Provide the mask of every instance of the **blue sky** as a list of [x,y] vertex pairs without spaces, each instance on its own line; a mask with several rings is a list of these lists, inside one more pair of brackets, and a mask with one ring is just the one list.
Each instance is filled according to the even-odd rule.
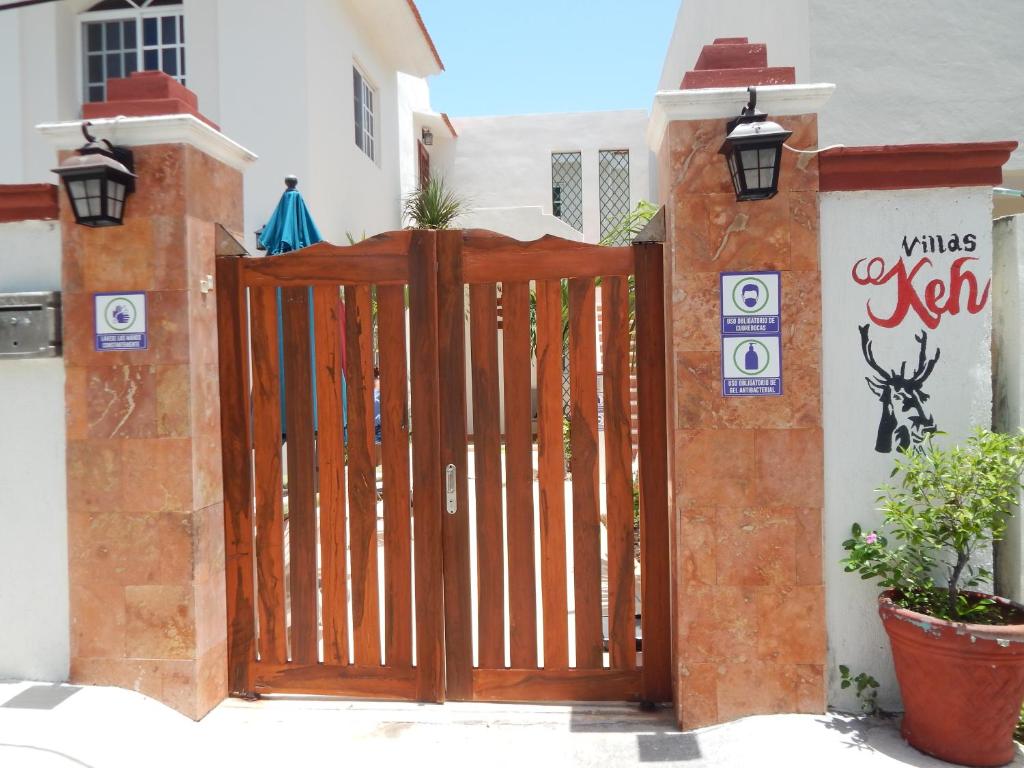
[[468,116],[640,108],[649,109],[655,91],[680,0],[415,0],[446,67],[445,73],[430,78],[432,108],[455,117]]

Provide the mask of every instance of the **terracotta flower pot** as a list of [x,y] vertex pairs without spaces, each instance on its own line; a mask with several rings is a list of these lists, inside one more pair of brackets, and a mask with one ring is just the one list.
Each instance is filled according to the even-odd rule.
[[[921,751],[950,762],[971,766],[1000,766],[1012,761],[1016,752],[1013,733],[1024,697],[1024,625],[991,626],[948,622],[898,607],[892,601],[892,592],[885,592],[879,598],[879,612],[891,643],[896,673],[904,703],[903,736],[910,744]],[[996,602],[1019,607],[1009,601],[996,597]]]

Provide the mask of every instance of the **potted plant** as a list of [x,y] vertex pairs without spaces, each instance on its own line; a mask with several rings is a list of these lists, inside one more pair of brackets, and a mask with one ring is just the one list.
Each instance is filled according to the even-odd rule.
[[879,596],[879,612],[892,647],[894,665],[904,704],[903,737],[919,750],[948,761],[975,766],[998,766],[1014,758],[1013,734],[1024,698],[1024,606],[981,591],[992,575],[971,558],[1001,536],[1017,497],[1024,458],[1024,435],[1006,435],[978,429],[963,445],[944,449],[930,438],[918,448],[901,454],[891,475],[896,481],[879,489],[883,529],[869,532],[855,523],[851,538],[844,543],[846,572],[859,572],[863,579],[877,579],[885,591]]

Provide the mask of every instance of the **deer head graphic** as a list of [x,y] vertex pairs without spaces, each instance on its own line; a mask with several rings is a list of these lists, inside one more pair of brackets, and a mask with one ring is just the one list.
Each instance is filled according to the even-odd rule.
[[937,348],[933,357],[929,360],[927,350],[927,333],[923,331],[914,337],[919,345],[919,355],[915,371],[908,376],[906,372],[907,362],[902,362],[898,372],[894,369],[888,371],[876,362],[869,337],[869,325],[859,326],[863,356],[877,376],[865,378],[869,388],[883,406],[877,432],[875,451],[882,453],[891,453],[894,446],[900,450],[918,447],[928,434],[935,432],[936,428],[933,416],[925,410],[924,405],[930,398],[922,389],[939,359],[941,350]]

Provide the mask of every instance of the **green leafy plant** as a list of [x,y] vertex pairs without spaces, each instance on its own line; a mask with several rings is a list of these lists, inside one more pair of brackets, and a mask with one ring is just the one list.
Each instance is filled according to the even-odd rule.
[[1022,705],[1020,716],[1014,732],[1014,738],[1019,742],[1024,743],[1024,705]]
[[847,572],[859,572],[863,579],[877,579],[882,587],[895,591],[894,602],[905,608],[946,620],[996,624],[1003,623],[1002,613],[991,599],[968,594],[966,590],[991,581],[991,572],[970,562],[979,547],[1002,537],[1018,490],[1024,461],[1024,434],[1009,435],[978,429],[961,445],[942,449],[931,435],[918,449],[900,453],[890,477],[899,479],[897,484],[881,486],[879,501],[884,520],[882,530],[866,532],[858,523],[852,526],[852,537],[842,544],[848,555],[842,562]]
[[646,200],[642,200],[637,203],[636,207],[627,212],[619,222],[601,238],[600,245],[611,245],[628,244],[639,234],[659,210],[658,206]]
[[863,712],[870,715],[878,715],[882,712],[877,703],[877,696],[879,685],[878,681],[872,676],[864,672],[853,675],[847,665],[839,665],[841,680],[840,687],[844,689],[855,688],[855,693]]
[[469,209],[466,200],[447,187],[444,177],[432,176],[427,182],[405,197],[403,204],[403,215],[413,229],[430,229],[441,230],[451,228],[455,220]]

